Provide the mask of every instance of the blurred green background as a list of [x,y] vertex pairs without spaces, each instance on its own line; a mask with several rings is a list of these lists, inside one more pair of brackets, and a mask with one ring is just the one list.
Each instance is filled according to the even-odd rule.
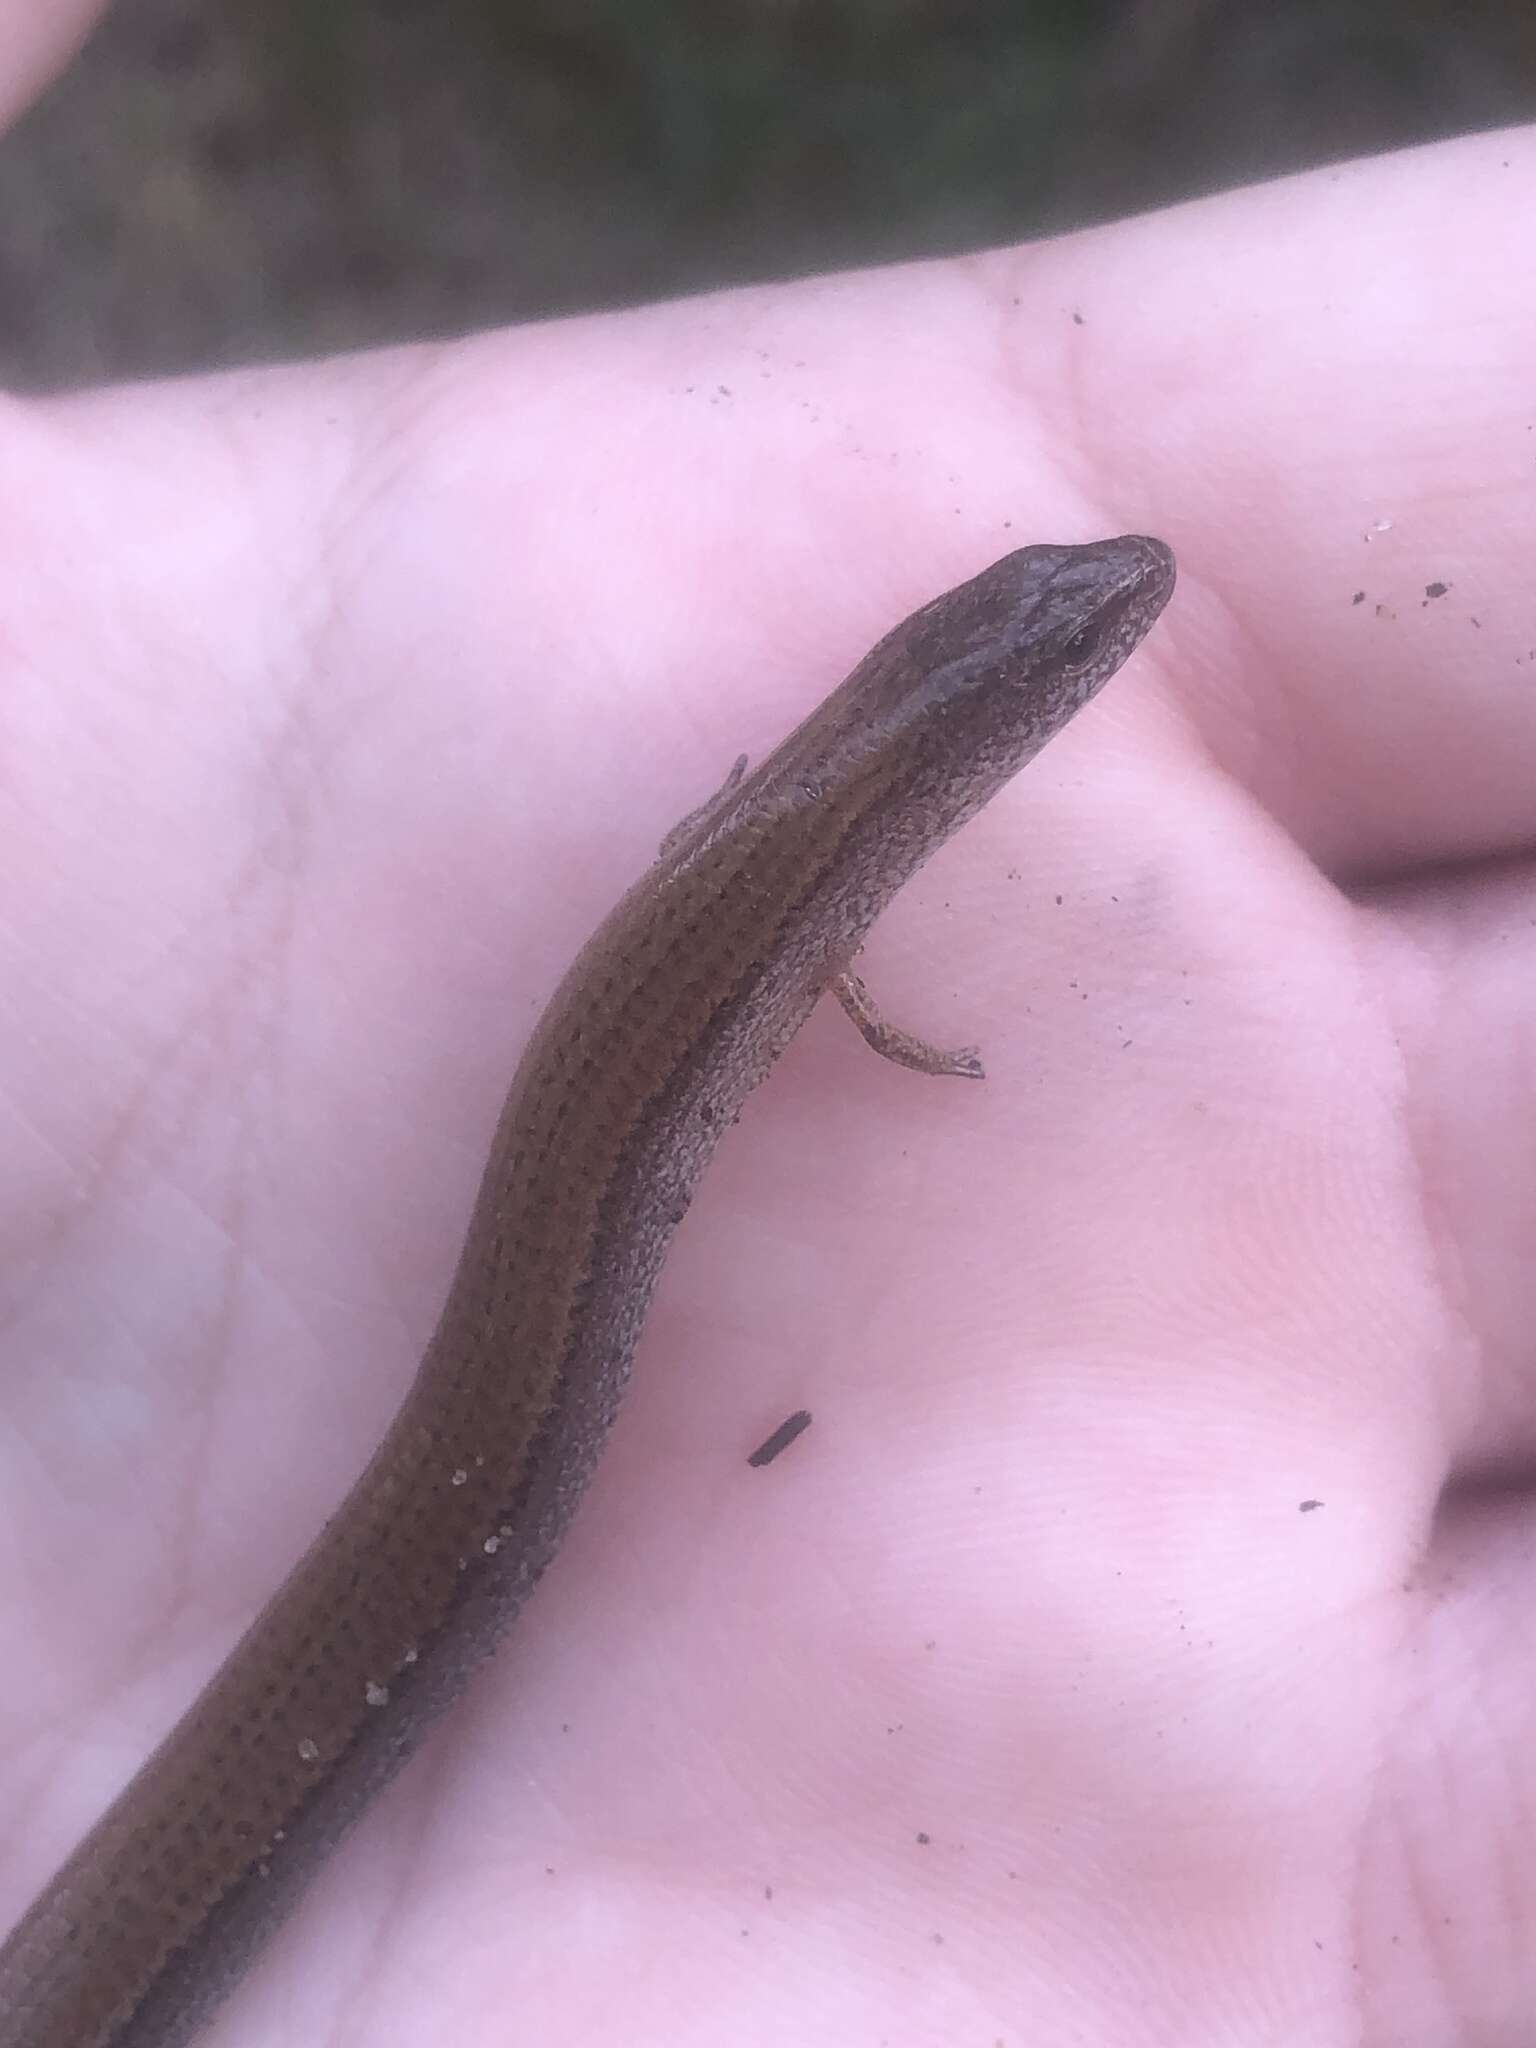
[[0,145],[0,379],[28,389],[428,335],[735,281],[992,243],[1123,213],[1319,161],[1527,118],[1536,110],[1536,7],[1511,0],[1270,0],[593,0],[119,0],[77,62]]

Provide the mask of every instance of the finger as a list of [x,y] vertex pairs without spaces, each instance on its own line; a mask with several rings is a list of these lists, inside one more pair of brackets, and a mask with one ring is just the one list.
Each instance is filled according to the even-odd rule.
[[1536,982],[1536,862],[1434,877],[1377,893],[1363,914],[1362,945],[1379,975],[1403,1064],[1403,1113],[1421,1194],[1423,1238],[1446,1311],[1446,1339],[1433,1357],[1438,1399],[1459,1480],[1531,1478],[1536,1452],[1536,1268],[1530,1253],[1536,1242],[1536,1015],[1530,997]]
[[1357,1950],[1361,2039],[1385,2042],[1515,2042],[1527,2038],[1536,1978],[1529,1928],[1536,1905],[1536,1861],[1530,1853],[1528,1817],[1536,1790],[1536,1679],[1528,1621],[1533,1553],[1530,1501],[1508,1493],[1459,1502],[1441,1515],[1426,1563],[1401,1587],[1383,1596],[1398,1606],[1398,1698],[1383,1751],[1370,1774],[1370,1796],[1358,1859]]
[[105,0],[50,0],[50,5],[38,7],[35,0],[0,0],[0,129],[8,125],[70,61],[105,8]]
[[[564,330],[560,363],[551,337],[514,339],[569,392],[557,416],[609,422],[554,475],[534,436],[510,524],[569,511],[583,551],[550,563],[548,542],[529,531],[523,558],[586,580],[600,559],[608,603],[662,594],[667,673],[717,758],[764,741],[892,617],[1014,541],[1140,528],[1169,538],[1181,559],[1181,589],[1147,654],[1203,749],[1334,873],[1355,879],[1527,845],[1536,750],[1536,608],[1526,546],[1536,520],[1536,433],[1528,387],[1536,270],[1524,260],[1536,159],[1536,132],[1473,140],[1329,171],[1107,230],[974,261],[845,278]],[[646,477],[656,542],[638,551],[622,484]],[[777,689],[785,702],[765,730],[746,729],[722,676],[760,705]],[[701,628],[701,590],[721,599]]]
[[[1168,214],[1138,227],[1143,292],[1120,295],[1117,335],[1141,410],[1108,409],[1121,467],[1147,499],[1147,520],[1178,552],[1182,587],[1161,634],[1184,703],[1210,753],[1333,872],[1358,876],[1531,846],[1536,778],[1536,587],[1529,543],[1536,524],[1536,421],[1527,373],[1536,332],[1536,270],[1526,259],[1536,175],[1536,129],[1356,163]],[[1119,290],[1132,254],[1120,231],[1046,251],[1059,271],[1058,296]]]

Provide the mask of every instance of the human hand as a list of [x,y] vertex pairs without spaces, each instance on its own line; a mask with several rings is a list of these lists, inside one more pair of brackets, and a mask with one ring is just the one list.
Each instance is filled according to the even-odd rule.
[[[378,356],[6,408],[0,643],[9,1092],[0,1435],[13,1653],[0,1730],[0,1921],[18,1911],[226,1650],[354,1475],[403,1390],[439,1302],[500,1094],[536,1011],[588,928],[741,746],[760,756],[901,613],[1013,545],[1144,528],[1176,546],[1181,591],[1134,666],[916,881],[876,931],[861,970],[900,1023],[986,1053],[981,1089],[886,1070],[826,1004],[723,1148],[669,1264],[612,1448],[561,1560],[474,1696],[344,1847],[209,2041],[752,2041],[1461,2044],[1507,2040],[1527,2013],[1523,1611],[1533,1177],[1520,1077],[1533,958],[1530,307],[1530,136],[1502,136],[1340,170],[1023,251],[747,293]],[[744,1453],[802,1401],[816,1427],[762,1474]]]

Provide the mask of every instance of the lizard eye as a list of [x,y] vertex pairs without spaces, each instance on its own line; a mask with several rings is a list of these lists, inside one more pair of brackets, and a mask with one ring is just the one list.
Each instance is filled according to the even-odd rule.
[[1075,666],[1087,663],[1099,650],[1105,637],[1103,624],[1097,622],[1084,627],[1071,637],[1062,647],[1062,659]]

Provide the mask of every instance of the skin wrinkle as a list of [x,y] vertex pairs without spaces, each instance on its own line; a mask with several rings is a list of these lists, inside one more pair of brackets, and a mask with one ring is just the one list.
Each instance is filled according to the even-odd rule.
[[1433,1221],[1434,1201],[1429,1191],[1430,1177],[1425,1164],[1425,1144],[1413,1106],[1410,1064],[1402,1058],[1396,1032],[1387,1033],[1398,1053],[1398,1078],[1403,1106],[1402,1125],[1411,1160],[1415,1204],[1433,1277],[1433,1290],[1450,1327],[1457,1333],[1464,1356],[1476,1362],[1476,1386],[1466,1392],[1459,1417],[1449,1413],[1449,1399],[1463,1383],[1456,1375],[1447,1376],[1444,1386],[1448,1410],[1440,1416],[1444,1466],[1441,1487],[1450,1468],[1450,1443],[1467,1437],[1470,1418],[1485,1411],[1484,1348],[1474,1326],[1469,1306],[1471,1297],[1462,1277],[1463,1255],[1459,1244]]
[[[998,380],[1001,387],[1027,399],[1044,380],[1025,358],[1028,350],[1021,334],[1036,340],[1050,320],[1060,319],[1064,329],[1060,345],[1052,350],[1050,379],[1051,405],[1035,412],[1041,457],[1058,479],[1068,479],[1074,501],[1087,507],[1100,496],[1094,480],[1108,474],[1125,480],[1128,465],[1136,459],[1141,436],[1120,432],[1113,407],[1106,405],[1102,388],[1090,391],[1085,353],[1093,348],[1091,314],[1084,310],[1082,326],[1072,316],[1083,309],[1076,304],[1045,305],[1030,296],[1031,251],[1023,251],[1015,265],[1005,268],[999,293],[1002,342],[1014,336],[1014,346],[1000,348],[1008,371]],[[1141,495],[1127,488],[1122,496]]]

